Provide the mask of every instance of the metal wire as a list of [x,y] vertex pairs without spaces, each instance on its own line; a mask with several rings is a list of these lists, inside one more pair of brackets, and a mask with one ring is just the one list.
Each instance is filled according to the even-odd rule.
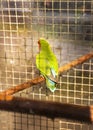
[[[35,77],[40,74],[36,67],[35,62],[35,57],[38,52],[38,48],[37,41],[40,37],[45,37],[49,41],[52,48],[54,52],[58,59],[59,66],[66,64],[75,59],[81,56],[93,51],[93,9],[92,11],[93,6],[93,2],[90,0],[56,0],[26,0],[28,1],[22,0],[0,0],[0,91],[6,90],[9,87],[17,85]],[[63,73],[59,77],[59,82],[56,92],[52,93],[48,90],[48,96],[46,96],[46,88],[45,83],[40,83],[42,84],[37,85],[15,94],[17,96],[27,97],[32,99],[47,100],[69,103],[84,105],[89,105],[93,104],[93,87],[92,89],[93,83],[93,57],[87,61]],[[65,120],[67,119],[59,120],[61,119],[51,120],[51,119],[34,115],[28,115],[20,113],[15,113],[0,111],[0,125],[2,130],[63,130],[93,130],[93,125],[86,124],[75,121]]]

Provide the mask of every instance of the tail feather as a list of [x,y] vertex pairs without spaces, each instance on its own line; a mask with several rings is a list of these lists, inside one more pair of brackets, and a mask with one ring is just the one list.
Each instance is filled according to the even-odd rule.
[[48,88],[49,88],[51,92],[54,92],[56,89],[56,83],[50,79],[46,79],[46,84]]

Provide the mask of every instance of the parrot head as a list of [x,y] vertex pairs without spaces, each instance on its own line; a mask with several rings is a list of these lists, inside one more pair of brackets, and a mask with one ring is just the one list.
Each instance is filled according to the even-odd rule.
[[49,46],[48,40],[47,42],[44,38],[40,38],[38,41],[39,49],[44,49],[44,50],[48,48]]

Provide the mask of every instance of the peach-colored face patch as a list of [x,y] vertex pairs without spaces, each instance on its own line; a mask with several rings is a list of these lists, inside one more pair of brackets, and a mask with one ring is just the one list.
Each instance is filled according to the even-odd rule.
[[38,41],[39,49],[41,48],[40,40]]

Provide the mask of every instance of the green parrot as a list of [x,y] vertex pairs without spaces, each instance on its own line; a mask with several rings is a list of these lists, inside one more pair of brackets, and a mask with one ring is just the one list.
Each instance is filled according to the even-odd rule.
[[41,74],[42,75],[44,76],[46,80],[46,84],[47,88],[49,88],[50,91],[53,92],[56,90],[57,79],[58,71],[58,62],[56,57],[52,51],[50,47],[49,42],[43,38],[40,38],[38,42],[39,47],[40,51],[38,55],[37,53],[36,60],[36,65],[39,70]]

